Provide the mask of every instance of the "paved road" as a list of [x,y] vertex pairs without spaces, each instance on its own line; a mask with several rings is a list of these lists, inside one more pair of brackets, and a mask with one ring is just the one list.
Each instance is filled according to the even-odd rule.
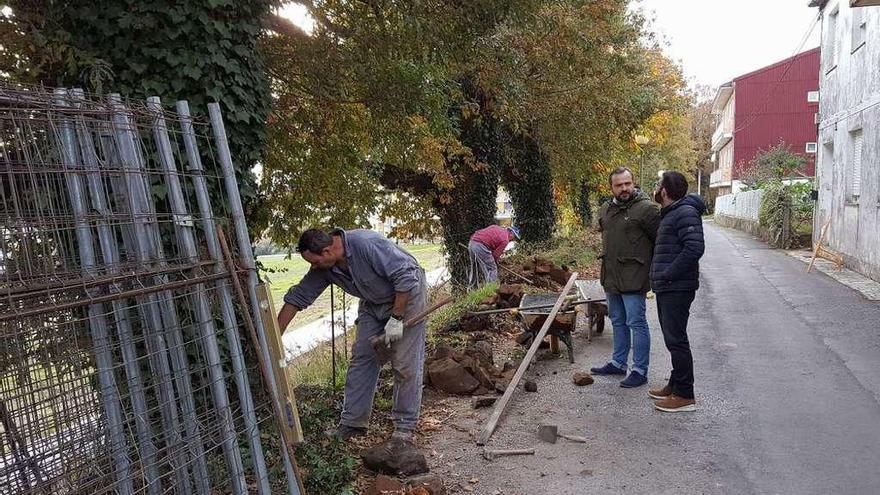
[[[806,274],[804,264],[743,234],[708,223],[706,227],[707,252],[702,263],[702,284],[693,311],[690,334],[695,356],[698,413],[669,415],[653,411],[643,389],[621,390],[615,380],[599,377],[591,387],[576,388],[567,380],[572,368],[563,360],[538,363],[531,373],[538,373],[538,394],[516,394],[509,413],[491,442],[497,447],[537,446],[538,455],[485,462],[475,455],[476,448],[463,448],[458,460],[434,460],[435,470],[457,480],[479,479],[471,487],[474,493],[531,494],[637,493],[786,494],[880,494],[880,303],[872,302],[823,274]],[[541,444],[532,439],[536,423],[553,422],[590,439],[587,446],[567,443]],[[579,338],[576,368],[602,364],[610,354],[611,336],[606,334],[588,344]],[[667,376],[670,366],[651,300],[652,357],[651,384]],[[462,419],[459,425],[479,429],[486,415]]]

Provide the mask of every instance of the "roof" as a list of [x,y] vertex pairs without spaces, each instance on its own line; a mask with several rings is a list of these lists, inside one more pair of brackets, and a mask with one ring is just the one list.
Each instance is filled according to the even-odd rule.
[[712,112],[717,115],[722,113],[725,106],[733,93],[734,86],[732,81],[720,85],[712,104]]
[[810,50],[805,51],[793,56],[756,70],[739,76],[734,78],[734,82],[774,69],[791,62],[796,59],[811,55],[819,52],[820,48],[817,47]]

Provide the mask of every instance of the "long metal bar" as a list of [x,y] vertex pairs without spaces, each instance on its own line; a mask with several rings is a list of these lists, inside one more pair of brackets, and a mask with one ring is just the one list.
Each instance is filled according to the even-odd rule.
[[[128,456],[124,430],[124,422],[120,399],[113,370],[113,359],[108,324],[102,302],[90,305],[88,309],[89,319],[88,325],[93,341],[102,404],[107,423],[107,431],[113,464],[116,492],[123,494],[133,494],[133,486],[131,480],[131,464]],[[71,207],[77,220],[76,233],[79,254],[83,272],[87,275],[94,272],[96,265],[96,259],[91,229],[88,223],[84,219],[87,206],[82,180],[80,174],[64,174]],[[62,118],[56,131],[61,144],[62,166],[71,169],[79,169],[78,149],[75,129],[72,122],[67,118]],[[66,106],[67,90],[57,89],[55,93],[57,97],[56,103],[60,106]]]
[[[185,342],[174,297],[170,289],[153,295],[159,302],[159,310],[163,327],[163,334],[167,340],[168,352],[172,366],[172,375],[177,390],[185,432],[185,440],[190,456],[189,460],[196,492],[200,495],[210,495],[210,480],[201,432],[196,421],[196,409],[190,373],[190,366],[185,346]],[[161,264],[165,259],[162,237],[154,203],[150,194],[141,198],[142,214],[147,214],[147,225],[151,241],[147,245],[150,255]],[[134,164],[145,191],[151,191],[151,183],[146,165],[146,161],[142,154],[139,140],[135,140],[133,149],[135,158]],[[167,282],[167,277],[157,276],[157,283],[162,284]]]
[[[259,495],[270,495],[271,491],[265,458],[260,438],[260,433],[241,344],[232,296],[229,287],[224,284],[218,284],[215,288],[218,294],[225,333],[244,422],[257,484],[256,488]],[[181,129],[187,156],[188,167],[192,175],[193,184],[200,212],[203,230],[210,257],[216,264],[215,270],[219,273],[225,273],[222,254],[217,238],[210,198],[188,104],[186,101],[177,101],[176,109],[181,121]]]
[[[222,436],[222,446],[229,470],[232,492],[237,495],[246,494],[246,488],[242,461],[237,446],[233,420],[220,355],[213,319],[204,284],[200,283],[194,286],[193,295],[197,324],[200,334],[200,340],[208,365],[212,396],[218,417]],[[175,219],[175,229],[182,253],[191,264],[199,262],[193,230],[193,223],[188,211],[178,176],[178,172],[159,97],[150,97],[147,101],[148,108],[155,112],[154,131],[161,164],[164,172],[172,213]]]
[[[208,108],[218,156],[223,172],[228,200],[240,255],[243,264],[248,271],[248,289],[252,314],[259,314],[259,303],[256,292],[256,286],[259,282],[239,191],[220,108],[218,103],[209,103]],[[295,470],[295,459],[291,458],[286,450],[282,450],[290,495],[300,495],[301,491],[300,481]],[[264,326],[261,320],[257,317],[255,324],[261,352],[266,366],[270,361],[267,339]],[[268,384],[273,393],[273,397],[279,397],[278,390],[272,370],[267,369]],[[275,406],[280,407],[276,400]]]
[[[114,318],[134,416],[135,429],[146,490],[149,495],[161,495],[161,478],[157,461],[157,449],[153,441],[149,421],[149,414],[144,387],[128,310],[120,293],[120,287],[114,283],[110,288],[116,295],[112,302]],[[91,133],[81,117],[75,122],[82,155],[92,207],[100,215],[106,214],[110,211],[98,161],[97,152]],[[98,221],[97,228],[100,248],[104,264],[109,266],[110,273],[118,271],[120,260],[116,238],[113,228],[105,221]],[[82,90],[74,89],[73,94],[75,103],[84,99]]]
[[[38,287],[29,286],[20,290],[11,290],[5,293],[0,293],[0,297],[18,301],[32,297],[43,297],[53,292],[66,292],[72,289],[85,289],[106,286],[116,286],[123,282],[142,277],[153,277],[157,275],[165,275],[183,271],[190,271],[202,268],[207,269],[218,265],[213,261],[200,261],[196,263],[185,265],[167,265],[162,269],[140,270],[126,273],[122,273],[118,263],[111,263],[105,259],[104,265],[108,267],[109,276],[99,276],[93,275],[65,281],[57,284],[44,284]],[[110,234],[113,228],[105,221],[98,218],[95,222],[100,237],[101,231]],[[89,183],[91,188],[92,175],[89,174]],[[100,174],[96,179],[100,181]]]
[[65,310],[87,306],[91,304],[103,303],[126,298],[151,295],[168,290],[186,288],[197,284],[215,281],[227,278],[227,274],[223,273],[218,273],[201,275],[184,280],[164,283],[156,286],[122,291],[86,299],[40,307],[22,311],[8,312],[0,315],[0,322],[2,322],[35,316],[52,312]]
[[[163,426],[164,440],[169,451],[168,459],[175,477],[175,491],[187,495],[192,493],[186,451],[177,447],[185,445],[181,433],[177,401],[172,382],[172,372],[168,357],[168,348],[163,335],[163,324],[160,312],[160,300],[151,292],[140,305],[141,315],[145,325],[146,343],[150,364],[157,387]],[[124,241],[134,244],[132,251],[136,252],[139,261],[144,264],[153,264],[157,256],[155,245],[160,241],[146,221],[149,200],[143,176],[143,166],[136,144],[134,125],[121,102],[119,95],[111,94],[109,99],[115,111],[112,120],[119,158],[125,171],[123,184],[125,188],[124,195],[133,218],[131,235],[123,237]],[[157,280],[159,286],[163,280]]]

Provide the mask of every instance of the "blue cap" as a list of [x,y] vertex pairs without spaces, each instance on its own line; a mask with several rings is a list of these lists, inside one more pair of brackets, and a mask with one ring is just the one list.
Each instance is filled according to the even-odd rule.
[[514,226],[512,226],[507,228],[515,237],[517,240],[521,240],[519,228]]

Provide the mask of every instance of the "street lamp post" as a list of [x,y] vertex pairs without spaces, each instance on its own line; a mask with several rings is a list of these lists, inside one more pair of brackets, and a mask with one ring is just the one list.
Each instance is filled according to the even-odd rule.
[[640,150],[639,176],[639,187],[642,187],[643,174],[642,172],[644,164],[645,157],[644,156],[644,150],[641,148],[646,145],[650,142],[650,138],[646,136],[642,135],[635,135],[634,139]]

